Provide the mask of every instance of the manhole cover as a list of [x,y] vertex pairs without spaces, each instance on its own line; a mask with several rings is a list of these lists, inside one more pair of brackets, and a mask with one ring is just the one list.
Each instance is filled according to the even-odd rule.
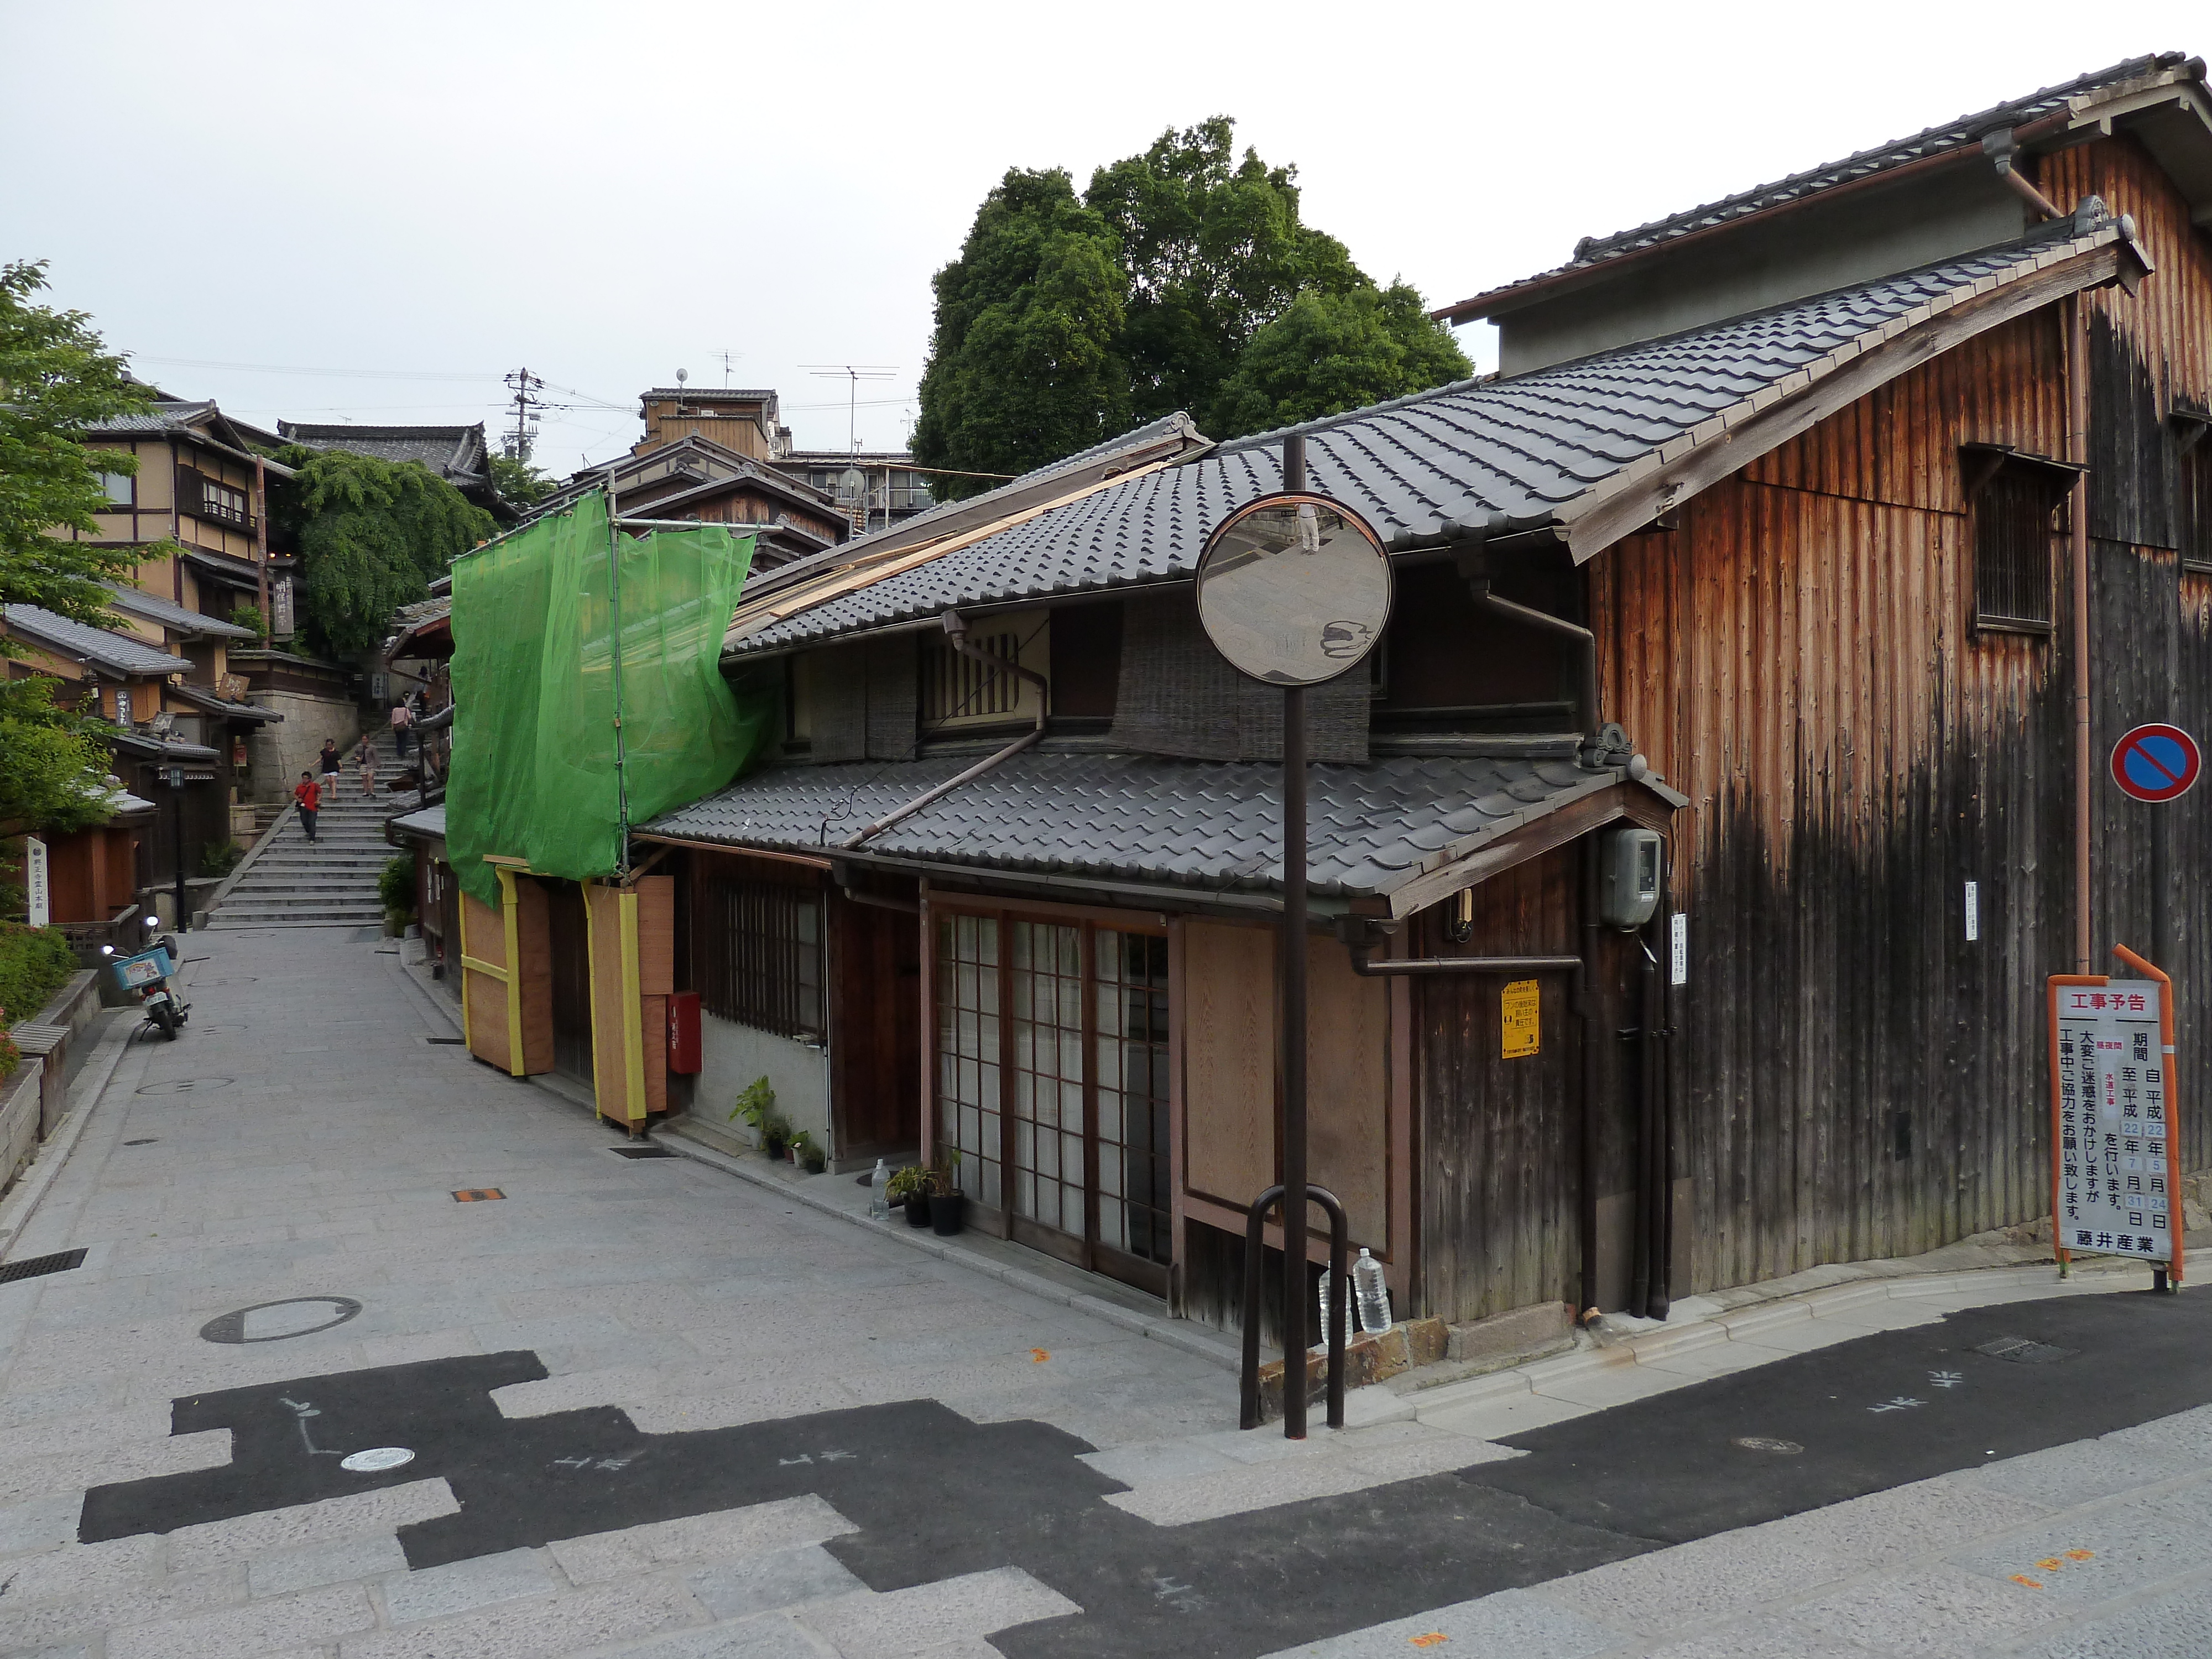
[[2074,1357],[2080,1352],[2021,1338],[2007,1336],[1996,1338],[1976,1346],[1973,1351],[1991,1357],[2022,1364],[2050,1364]]
[[341,1460],[341,1468],[350,1472],[362,1473],[379,1472],[403,1466],[413,1461],[416,1454],[410,1449],[397,1447],[384,1447],[365,1449],[349,1455]]
[[234,1080],[228,1078],[201,1078],[169,1080],[140,1086],[135,1092],[139,1095],[167,1095],[210,1091],[231,1085]]
[[313,1334],[349,1321],[362,1312],[362,1304],[345,1297],[319,1297],[288,1299],[260,1304],[219,1316],[202,1327],[198,1334],[210,1342],[234,1344],[281,1340]]
[[1799,1455],[1805,1449],[1801,1444],[1789,1440],[1760,1437],[1741,1437],[1735,1439],[1732,1443],[1739,1448],[1757,1452],[1780,1455]]

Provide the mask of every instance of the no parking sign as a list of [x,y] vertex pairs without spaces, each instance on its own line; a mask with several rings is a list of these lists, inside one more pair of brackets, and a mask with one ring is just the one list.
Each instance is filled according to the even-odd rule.
[[2195,783],[2202,769],[2202,754],[2197,743],[2188,733],[2172,725],[2154,723],[2136,726],[2120,738],[2112,752],[2111,772],[2116,785],[2132,799],[2154,804],[2175,800]]

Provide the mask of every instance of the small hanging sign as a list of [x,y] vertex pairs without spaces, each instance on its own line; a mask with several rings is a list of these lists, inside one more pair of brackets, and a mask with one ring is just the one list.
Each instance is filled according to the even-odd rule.
[[1540,1052],[1540,995],[1538,981],[1530,979],[1506,983],[1501,994],[1502,1057],[1508,1059],[1534,1056]]

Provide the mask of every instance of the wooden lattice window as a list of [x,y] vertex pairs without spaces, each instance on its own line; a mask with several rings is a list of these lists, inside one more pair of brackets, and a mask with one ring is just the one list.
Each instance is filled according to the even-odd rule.
[[[972,716],[1012,714],[1017,707],[1022,682],[1011,668],[1001,670],[953,649],[948,640],[926,637],[920,656],[921,720],[927,724]],[[1012,665],[1019,661],[1019,636],[1012,631],[993,635],[970,635],[970,643],[989,655]]]
[[694,889],[693,945],[696,982],[704,1012],[784,1036],[818,1042],[824,1032],[823,988],[825,975],[823,912],[820,893],[808,888],[733,873],[712,859],[702,859]]
[[1987,630],[2049,634],[2055,623],[2052,550],[2056,514],[2078,475],[2073,467],[1994,446],[1969,445],[1963,454],[1972,547],[1972,575],[1975,627]]

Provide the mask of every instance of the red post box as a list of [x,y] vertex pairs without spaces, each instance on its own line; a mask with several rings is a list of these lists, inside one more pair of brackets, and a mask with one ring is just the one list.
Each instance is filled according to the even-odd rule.
[[696,1075],[702,1070],[699,993],[677,991],[667,997],[667,1029],[668,1070],[674,1074]]

